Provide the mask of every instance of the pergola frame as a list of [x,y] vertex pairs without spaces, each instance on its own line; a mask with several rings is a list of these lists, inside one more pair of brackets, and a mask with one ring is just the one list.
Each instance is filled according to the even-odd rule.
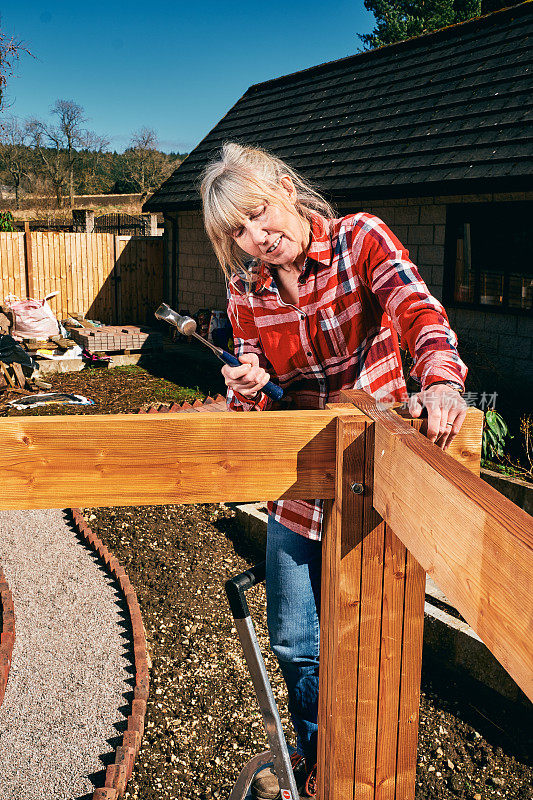
[[322,497],[325,501],[322,582],[318,800],[414,800],[422,648],[425,572],[430,575],[526,694],[533,698],[533,666],[531,604],[533,565],[533,528],[531,517],[478,478],[483,413],[472,409],[448,453],[444,453],[417,432],[420,423],[377,408],[370,395],[353,390],[325,410],[239,414],[79,415],[52,417],[15,417],[0,419],[0,449],[3,454],[0,509],[244,501],[263,499]]

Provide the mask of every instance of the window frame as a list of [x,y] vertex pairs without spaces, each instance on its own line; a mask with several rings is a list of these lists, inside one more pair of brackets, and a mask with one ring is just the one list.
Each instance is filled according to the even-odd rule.
[[468,217],[481,215],[485,209],[490,209],[492,213],[500,213],[512,220],[512,212],[518,209],[525,212],[530,211],[533,227],[533,201],[486,201],[463,203],[447,203],[446,212],[445,245],[443,285],[443,300],[445,307],[474,310],[479,312],[522,316],[531,316],[533,309],[527,309],[509,306],[509,272],[503,273],[504,277],[503,291],[504,303],[497,305],[484,304],[480,302],[480,280],[481,268],[473,266],[474,276],[474,301],[463,301],[455,299],[455,286],[457,238],[456,234],[458,225],[468,221]]

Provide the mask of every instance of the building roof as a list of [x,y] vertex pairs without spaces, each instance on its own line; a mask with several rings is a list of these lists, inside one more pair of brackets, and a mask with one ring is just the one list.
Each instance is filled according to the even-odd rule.
[[226,140],[262,146],[285,160],[334,201],[356,197],[449,193],[526,188],[533,174],[533,132],[531,123],[533,108],[533,0],[430,33],[252,86],[144,205],[145,211],[191,209],[199,206],[198,179],[203,168]]

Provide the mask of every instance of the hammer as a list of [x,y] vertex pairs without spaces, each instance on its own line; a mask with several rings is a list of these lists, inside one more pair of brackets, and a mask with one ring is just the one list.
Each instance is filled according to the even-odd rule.
[[[190,317],[180,315],[165,303],[162,303],[155,312],[156,318],[175,326],[182,335],[187,336],[193,336],[212,350],[219,359],[230,366],[241,366],[241,362],[233,355],[222,349],[212,344],[203,337],[196,333],[197,322]],[[282,388],[270,381],[261,389],[266,395],[275,400],[281,400],[284,393]]]

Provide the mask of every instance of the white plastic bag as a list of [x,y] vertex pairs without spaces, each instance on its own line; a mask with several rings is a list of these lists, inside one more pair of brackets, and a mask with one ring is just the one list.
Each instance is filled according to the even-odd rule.
[[30,299],[22,300],[14,295],[9,295],[5,298],[5,302],[13,313],[14,320],[11,334],[15,340],[32,339],[40,339],[45,340],[50,336],[57,335],[60,331],[59,324],[47,301],[59,293],[55,292],[48,295],[42,300]]

